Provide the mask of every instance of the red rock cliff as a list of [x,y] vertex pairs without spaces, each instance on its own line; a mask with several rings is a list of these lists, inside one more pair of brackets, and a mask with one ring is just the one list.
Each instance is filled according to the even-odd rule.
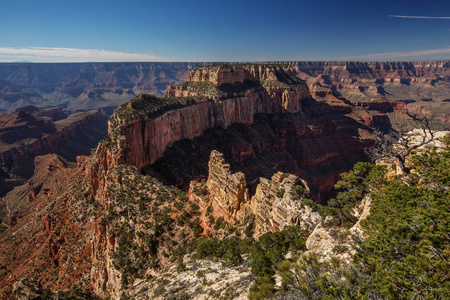
[[[306,98],[309,94],[307,85],[297,79],[292,79],[289,74],[293,71],[285,73],[282,68],[269,67],[265,69],[257,65],[252,67],[208,67],[196,68],[189,76],[190,80],[212,80],[217,84],[242,82],[248,78],[262,78],[281,79],[266,87],[259,85],[234,92],[221,100],[208,100],[210,93],[203,94],[201,98],[192,99],[188,102],[178,103],[178,107],[164,112],[164,107],[154,108],[146,115],[136,108],[141,107],[149,107],[162,100],[148,96],[142,95],[130,102],[127,106],[123,106],[112,118],[109,123],[109,130],[114,144],[121,144],[126,163],[133,165],[140,169],[157,161],[163,154],[165,150],[175,142],[184,139],[192,139],[199,136],[206,130],[214,128],[226,128],[232,124],[239,123],[249,125],[253,124],[255,114],[290,113],[297,113],[301,111],[301,100]],[[287,84],[285,78],[290,79],[292,84]],[[169,88],[168,95],[173,96]],[[180,87],[181,94],[184,87]],[[196,92],[199,97],[201,92]]]
[[189,74],[187,78],[187,82],[210,82],[218,86],[228,83],[229,84],[233,84],[237,82],[242,83],[247,80],[252,81],[262,81],[267,80],[278,81],[286,75],[295,78],[296,76],[296,71],[292,66],[286,65],[275,65],[256,64],[252,65],[219,65],[206,68],[202,67],[197,67],[191,72]]

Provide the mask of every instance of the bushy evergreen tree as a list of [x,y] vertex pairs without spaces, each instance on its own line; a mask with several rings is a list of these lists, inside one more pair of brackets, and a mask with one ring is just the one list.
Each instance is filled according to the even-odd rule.
[[374,204],[367,219],[362,223],[367,237],[357,259],[362,264],[364,269],[370,276],[370,283],[380,294],[390,298],[425,299],[450,299],[450,160],[450,150],[448,146],[444,151],[439,152],[432,150],[420,155],[412,155],[412,172],[407,183],[400,179],[388,182],[374,193]]

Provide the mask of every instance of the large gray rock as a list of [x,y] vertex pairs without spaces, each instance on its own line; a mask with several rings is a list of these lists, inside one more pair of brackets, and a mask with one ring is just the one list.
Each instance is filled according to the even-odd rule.
[[42,286],[40,283],[38,278],[22,278],[21,280],[14,283],[13,286],[13,292],[17,300],[37,300],[42,299],[43,291]]

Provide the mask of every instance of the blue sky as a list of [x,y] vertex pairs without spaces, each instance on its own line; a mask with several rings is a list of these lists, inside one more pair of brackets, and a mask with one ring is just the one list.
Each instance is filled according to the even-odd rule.
[[272,1],[198,0],[122,1],[84,0],[72,1],[68,0],[48,1],[0,0],[0,62],[17,61],[50,62],[119,61],[278,61],[301,60],[359,60],[363,61],[416,60],[439,60],[450,59],[450,0],[435,1],[378,1],[366,0],[352,1],[322,0]]

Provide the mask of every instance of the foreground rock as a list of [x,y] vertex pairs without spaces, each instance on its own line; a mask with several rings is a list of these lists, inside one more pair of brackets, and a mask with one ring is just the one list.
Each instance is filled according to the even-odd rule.
[[13,288],[13,292],[17,300],[35,300],[42,299],[43,291],[42,287],[39,281],[39,279],[35,278],[24,278],[19,281],[15,283],[14,284]]
[[224,267],[220,261],[194,260],[191,255],[187,255],[184,259],[185,269],[179,272],[176,270],[176,266],[171,267],[159,276],[148,280],[138,280],[134,282],[132,287],[127,291],[127,297],[136,299],[140,298],[157,299],[184,299],[188,298],[201,299],[247,299],[248,292],[253,283],[254,277],[251,272],[250,262],[248,260],[241,265],[236,267]]

